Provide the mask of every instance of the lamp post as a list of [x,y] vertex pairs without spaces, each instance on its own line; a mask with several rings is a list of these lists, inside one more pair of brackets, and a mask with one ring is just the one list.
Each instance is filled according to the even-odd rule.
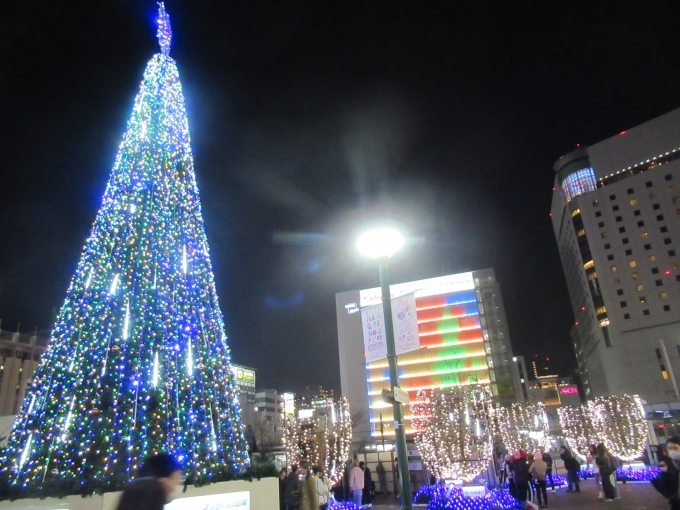
[[[391,390],[393,393],[395,387],[399,388],[397,358],[395,345],[389,284],[388,264],[389,258],[402,248],[404,241],[403,237],[396,229],[377,229],[364,233],[358,240],[357,245],[360,253],[366,256],[377,260],[379,265],[379,271],[385,326],[385,330]],[[401,403],[392,399],[398,461],[398,469],[401,493],[401,505],[403,510],[412,510],[412,501],[403,415]]]

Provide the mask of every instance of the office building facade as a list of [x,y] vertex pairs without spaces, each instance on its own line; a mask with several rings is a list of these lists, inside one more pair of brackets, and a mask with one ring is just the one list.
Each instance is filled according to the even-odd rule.
[[[390,286],[393,298],[415,291],[420,349],[400,355],[398,361],[400,387],[408,392],[411,401],[415,400],[418,390],[447,389],[477,385],[487,386],[498,403],[505,404],[521,400],[522,392],[517,369],[512,352],[500,287],[492,268]],[[380,288],[350,291],[336,294],[336,303],[342,395],[348,398],[351,411],[354,416],[354,441],[363,443],[382,440],[393,440],[395,435],[392,406],[382,400],[382,389],[390,389],[387,359],[366,363],[361,316],[360,309],[381,302]],[[405,418],[406,434],[411,433],[409,407],[405,406]]]
[[556,161],[551,218],[567,282],[575,320],[571,333],[586,398],[617,394],[638,394],[649,403],[680,401],[676,379],[680,371],[680,108],[592,146],[578,148]]

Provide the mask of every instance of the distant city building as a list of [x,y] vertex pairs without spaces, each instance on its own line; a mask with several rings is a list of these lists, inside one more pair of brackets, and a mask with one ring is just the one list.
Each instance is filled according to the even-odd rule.
[[532,366],[533,378],[536,379],[543,377],[555,377],[555,373],[551,366],[550,362],[550,358],[546,357],[542,357],[536,354],[532,359],[531,364]]
[[[399,356],[400,387],[409,393],[410,400],[414,400],[418,390],[445,389],[475,385],[487,386],[498,403],[505,404],[524,400],[520,379],[513,357],[500,287],[492,268],[476,271],[405,283],[390,286],[393,298],[415,291],[418,325],[421,349]],[[336,293],[336,303],[342,395],[348,398],[353,417],[354,441],[360,443],[395,438],[392,406],[382,400],[382,389],[391,389],[386,359],[366,364],[360,308],[381,302],[380,289],[369,289]],[[405,423],[407,435],[411,432],[409,408],[405,405]]]
[[551,212],[552,222],[565,274],[575,318],[571,334],[579,367],[579,375],[587,398],[616,394],[638,394],[650,404],[680,400],[676,378],[680,373],[680,148],[680,108],[592,146],[579,148],[560,158],[554,165],[555,179]]
[[32,377],[40,362],[41,355],[46,351],[49,338],[49,331],[44,331],[31,333],[23,333],[0,330],[0,416],[17,414],[23,400],[27,384],[31,382]]

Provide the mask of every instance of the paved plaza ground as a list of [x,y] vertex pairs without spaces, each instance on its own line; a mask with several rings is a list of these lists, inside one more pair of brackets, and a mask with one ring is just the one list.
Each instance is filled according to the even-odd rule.
[[[554,492],[548,491],[549,509],[607,510],[667,510],[669,506],[665,499],[653,488],[649,482],[618,484],[621,499],[610,503],[605,503],[597,499],[597,493],[593,479],[581,482],[582,493],[568,493],[562,488]],[[401,507],[394,497],[377,496],[373,508],[377,510],[397,510]]]

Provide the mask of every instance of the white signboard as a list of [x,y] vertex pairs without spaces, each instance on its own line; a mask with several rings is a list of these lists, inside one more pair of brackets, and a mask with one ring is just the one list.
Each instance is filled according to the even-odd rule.
[[420,342],[416,312],[415,293],[410,293],[391,300],[396,354],[400,355],[420,348]]
[[[438,295],[474,289],[474,281],[471,272],[462,273],[401,284],[391,285],[390,288],[391,298],[398,297],[415,291],[415,298]],[[359,306],[364,307],[382,303],[382,296],[381,287],[371,289],[360,290],[360,301]]]
[[485,497],[487,492],[486,491],[486,487],[483,485],[473,485],[469,486],[462,486],[463,496],[468,498],[473,497]]
[[409,395],[407,391],[403,390],[396,386],[394,386],[393,389],[393,397],[396,401],[406,405],[407,404],[409,403]]
[[384,325],[384,316],[382,303],[381,305],[372,306],[361,310],[362,325],[363,329],[365,354],[367,363],[383,359],[387,357],[387,350],[386,337]]
[[250,510],[250,491],[226,493],[213,495],[181,498],[175,500],[164,506],[165,510],[231,510],[235,509],[242,510]]

